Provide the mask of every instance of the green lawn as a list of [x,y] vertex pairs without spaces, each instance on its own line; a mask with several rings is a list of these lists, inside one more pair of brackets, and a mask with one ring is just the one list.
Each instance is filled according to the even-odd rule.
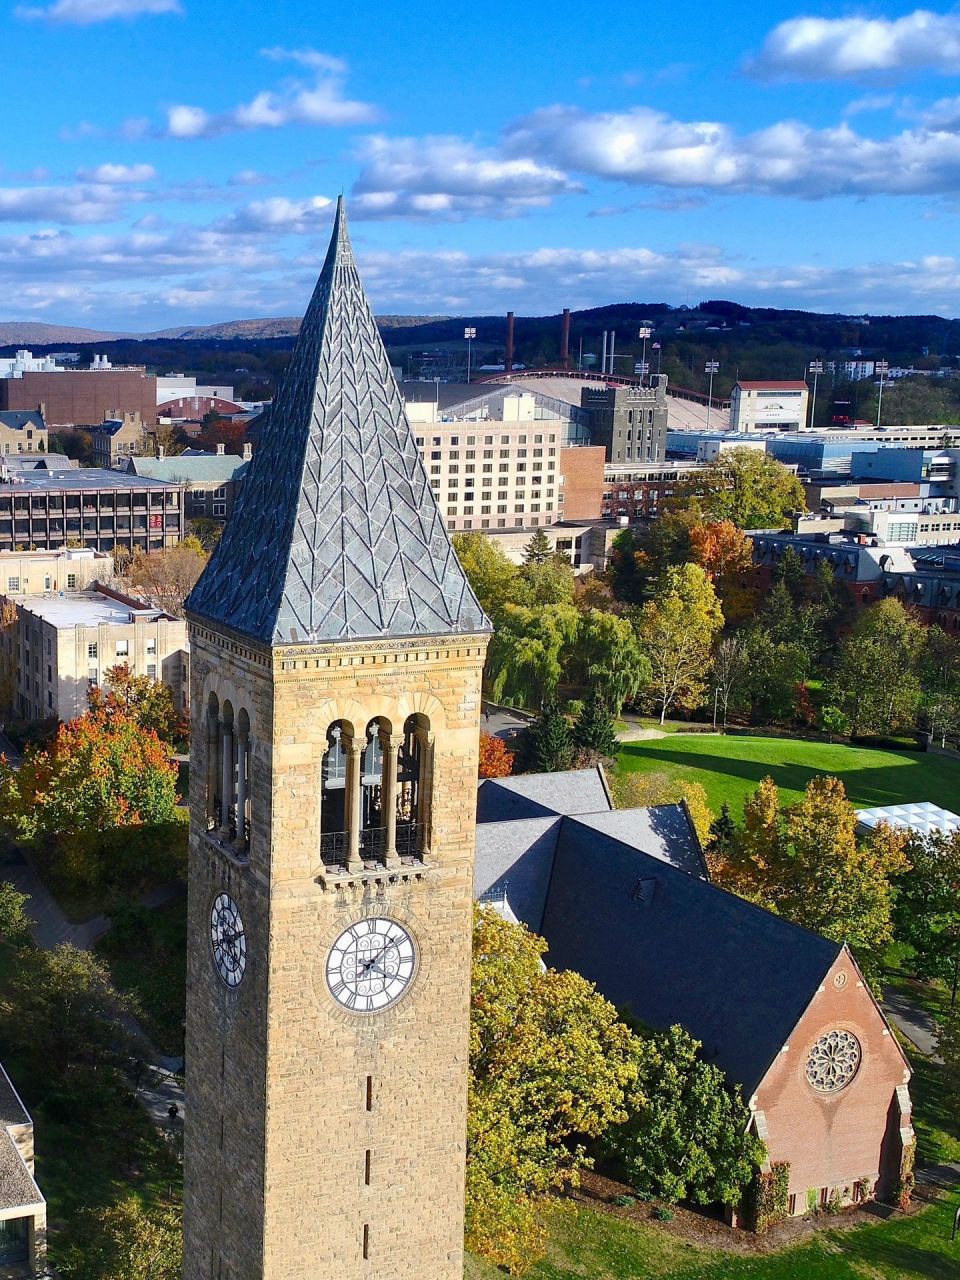
[[[846,1231],[828,1229],[805,1242],[771,1255],[743,1256],[697,1247],[649,1225],[581,1207],[563,1219],[554,1233],[549,1257],[528,1272],[528,1280],[670,1280],[913,1280],[955,1280],[960,1273],[960,1239],[951,1244],[949,1238],[953,1213],[960,1202],[960,1193],[955,1192],[924,1212]],[[494,1280],[503,1273],[472,1257],[466,1268],[466,1280]]]
[[778,784],[785,802],[799,798],[810,778],[827,773],[841,778],[854,805],[859,808],[927,800],[956,810],[960,793],[960,762],[947,757],[919,752],[878,750],[788,738],[721,735],[672,735],[666,739],[647,740],[623,745],[619,754],[620,769],[657,771],[703,784],[711,807],[717,812],[725,801],[736,818],[740,815],[744,800],[768,774]]

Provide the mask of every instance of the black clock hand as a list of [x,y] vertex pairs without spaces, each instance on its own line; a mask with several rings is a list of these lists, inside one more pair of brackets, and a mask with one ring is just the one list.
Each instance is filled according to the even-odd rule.
[[384,955],[392,948],[398,945],[397,940],[391,940],[364,966],[364,976],[373,967],[378,964]]

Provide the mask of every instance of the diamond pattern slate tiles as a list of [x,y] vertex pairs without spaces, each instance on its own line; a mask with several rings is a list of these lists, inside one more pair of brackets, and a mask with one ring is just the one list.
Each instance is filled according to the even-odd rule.
[[478,632],[490,627],[455,556],[409,425],[353,256],[341,198],[327,256],[288,367],[222,539],[187,602],[190,612],[262,641],[277,644]]

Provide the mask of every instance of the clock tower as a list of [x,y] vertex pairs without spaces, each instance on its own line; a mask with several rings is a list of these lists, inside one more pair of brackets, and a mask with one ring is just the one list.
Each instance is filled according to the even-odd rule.
[[186,1065],[189,1106],[185,1156],[185,1280],[461,1280],[473,861],[481,673],[490,629],[452,549],[359,278],[341,200],[323,270],[223,538],[189,600],[192,723]]

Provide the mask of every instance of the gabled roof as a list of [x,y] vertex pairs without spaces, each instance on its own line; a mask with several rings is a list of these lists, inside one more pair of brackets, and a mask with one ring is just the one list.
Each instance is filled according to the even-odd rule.
[[223,484],[244,474],[249,465],[249,461],[235,455],[193,454],[186,453],[162,458],[133,456],[127,460],[127,471],[131,474],[172,482],[204,482],[208,484]]
[[407,420],[377,327],[362,288],[350,243],[341,198],[325,263],[232,516],[222,538],[188,601],[189,611],[262,642],[277,644],[475,633],[490,627],[454,554]]
[[612,804],[600,768],[513,776],[484,780],[479,784],[477,822],[483,823],[568,814],[592,814],[612,810]]
[[28,427],[42,430],[45,426],[42,415],[37,411],[5,410],[0,412],[0,424],[9,429],[19,430]]

